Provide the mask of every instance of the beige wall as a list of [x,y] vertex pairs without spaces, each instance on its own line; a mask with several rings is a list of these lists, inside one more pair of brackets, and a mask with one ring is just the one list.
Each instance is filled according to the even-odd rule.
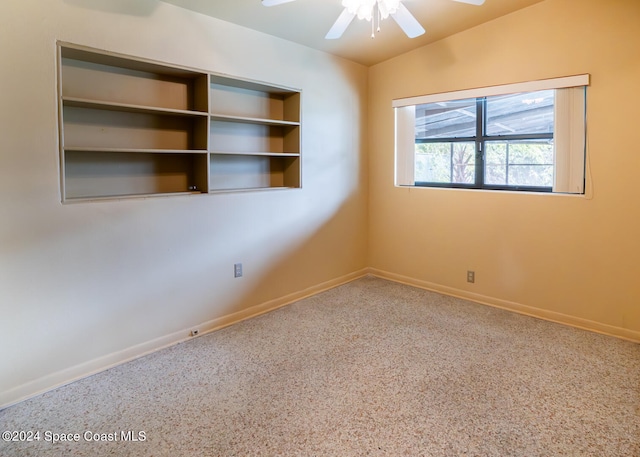
[[[367,266],[367,169],[365,147],[367,68],[278,39],[154,0],[2,0],[0,10],[0,232],[0,406],[36,392],[187,337],[191,328],[207,329],[229,321],[269,307],[351,277]],[[60,203],[57,139],[56,61],[57,40],[303,89],[303,189],[297,190],[66,204]],[[233,263],[244,263],[244,278],[233,279]]]
[[[547,318],[640,340],[640,184],[640,145],[638,134],[640,114],[640,3],[636,0],[549,0],[372,67],[369,74],[370,96],[370,266],[385,276]],[[394,188],[394,143],[392,99],[462,89],[578,74],[591,73],[593,82],[588,90],[588,159],[590,166],[587,197],[456,190]],[[466,284],[466,270],[476,271],[476,284]]]

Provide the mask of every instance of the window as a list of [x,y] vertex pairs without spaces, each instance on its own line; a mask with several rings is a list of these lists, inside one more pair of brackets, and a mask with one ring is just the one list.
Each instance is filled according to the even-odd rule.
[[396,112],[396,184],[402,186],[419,186],[571,193],[584,193],[585,121],[585,87],[588,83],[588,75],[420,97],[393,101]]

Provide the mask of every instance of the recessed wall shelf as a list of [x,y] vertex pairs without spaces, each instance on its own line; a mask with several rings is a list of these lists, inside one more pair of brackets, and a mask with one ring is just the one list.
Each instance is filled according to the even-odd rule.
[[301,91],[107,52],[66,43],[58,43],[61,183],[63,201],[194,194],[301,187],[300,114]]

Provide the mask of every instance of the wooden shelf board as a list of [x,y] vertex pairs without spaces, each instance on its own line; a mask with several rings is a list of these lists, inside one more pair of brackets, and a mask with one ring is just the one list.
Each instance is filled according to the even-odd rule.
[[191,69],[184,67],[174,66],[161,63],[148,59],[134,58],[107,51],[90,49],[85,47],[63,42],[59,42],[61,49],[61,58],[66,59],[77,60],[97,64],[128,69],[132,70],[165,75],[189,79],[195,79],[207,73]]
[[65,147],[64,151],[87,152],[98,152],[121,153],[133,153],[156,154],[207,154],[207,150],[185,150],[163,149],[146,149],[124,148],[107,148],[85,147]]
[[64,203],[70,203],[96,201],[118,200],[129,199],[143,198],[166,197],[176,196],[197,195],[207,194],[206,192],[196,191],[184,191],[180,192],[149,193],[139,194],[117,195],[94,196],[65,198]]
[[211,188],[208,192],[212,194],[225,193],[250,192],[255,191],[269,191],[278,190],[299,189],[296,187],[278,186],[280,187],[259,187],[237,188],[228,188],[230,189],[224,188],[225,189]]
[[276,126],[300,126],[300,122],[290,121],[271,119],[267,119],[247,117],[218,114],[211,113],[211,121],[233,122],[238,123],[246,123],[263,125]]
[[211,155],[230,156],[246,156],[279,157],[300,157],[300,153],[290,153],[268,152],[241,152],[219,151],[211,151],[210,153]]
[[66,106],[82,108],[92,108],[104,110],[138,113],[191,117],[206,117],[208,113],[197,111],[185,110],[157,107],[146,106],[130,104],[103,101],[86,99],[74,97],[62,97],[63,105]]
[[249,80],[237,79],[239,78],[218,74],[210,74],[210,82],[213,84],[228,86],[237,88],[264,92],[274,94],[288,95],[300,92],[299,90],[280,86],[271,85]]

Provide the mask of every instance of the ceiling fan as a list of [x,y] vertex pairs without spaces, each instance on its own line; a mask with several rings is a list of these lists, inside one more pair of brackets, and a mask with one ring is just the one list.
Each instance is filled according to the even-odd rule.
[[[373,31],[373,22],[377,17],[378,23],[378,32],[380,29],[380,20],[385,19],[390,15],[410,39],[424,34],[425,30],[407,8],[402,4],[402,0],[342,0],[342,4],[345,8],[342,12],[325,37],[325,39],[337,39],[341,37],[347,28],[356,16],[360,19],[365,19],[372,22],[372,29]],[[262,0],[263,6],[273,6],[291,2],[296,0]],[[459,2],[474,5],[482,5],[486,0],[452,0]],[[375,35],[372,31],[372,37]]]

